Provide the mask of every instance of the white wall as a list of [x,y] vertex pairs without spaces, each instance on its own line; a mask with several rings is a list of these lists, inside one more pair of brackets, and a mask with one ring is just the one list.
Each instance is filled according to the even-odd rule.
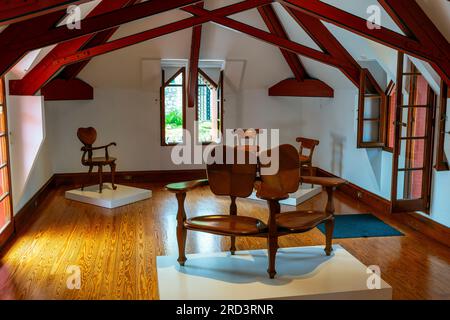
[[48,140],[45,136],[45,114],[43,98],[36,96],[7,96],[8,118],[8,123],[10,135],[10,150],[13,205],[14,214],[16,214],[53,175],[53,170],[49,150]]

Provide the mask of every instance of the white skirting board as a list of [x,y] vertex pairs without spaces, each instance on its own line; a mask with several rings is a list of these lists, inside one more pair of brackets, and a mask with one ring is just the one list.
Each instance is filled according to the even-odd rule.
[[[277,254],[276,264],[277,274],[275,279],[270,279],[267,273],[267,250],[238,251],[233,257],[227,252],[187,255],[188,259],[184,267],[179,266],[175,256],[157,256],[157,268],[159,295],[161,300],[229,300],[280,299],[365,299],[392,300],[392,288],[384,281],[378,277],[376,281],[372,281],[374,276],[367,267],[339,245],[335,245],[333,255],[326,257],[323,246],[284,248],[280,248]],[[375,284],[376,288],[368,289]]]
[[77,189],[66,191],[65,196],[68,199],[102,207],[109,208],[114,208],[126,205],[150,198],[152,197],[152,191],[150,190],[143,189],[120,185],[116,185],[117,189],[113,191],[111,183],[104,183],[102,193],[99,193],[99,186],[96,185],[85,187],[83,192],[81,189]]
[[[321,193],[322,187],[317,185],[313,186],[310,184],[302,184],[297,192],[289,194],[289,198],[284,200],[280,200],[280,204],[285,205],[296,206],[304,202]],[[253,192],[248,198],[248,199],[264,201],[266,200],[261,199],[256,196],[256,192]]]

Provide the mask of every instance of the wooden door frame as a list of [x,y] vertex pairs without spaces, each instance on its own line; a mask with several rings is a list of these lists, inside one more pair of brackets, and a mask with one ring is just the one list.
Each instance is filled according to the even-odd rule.
[[9,147],[9,140],[8,117],[6,99],[6,91],[5,82],[4,78],[0,78],[0,90],[4,91],[2,95],[3,99],[0,103],[3,107],[4,118],[5,138],[6,149],[7,155],[6,154],[7,164],[7,175],[9,191],[8,190],[10,217],[10,222],[6,227],[0,234],[0,248],[11,238],[15,231],[15,222],[13,208],[12,182],[11,179],[11,165]]
[[403,106],[403,81],[404,73],[403,69],[404,63],[404,53],[398,52],[397,70],[396,105],[395,121],[394,144],[392,174],[391,194],[392,212],[420,211],[429,212],[430,203],[433,161],[434,136],[435,130],[436,102],[436,95],[428,84],[427,101],[428,109],[426,119],[426,136],[424,148],[424,163],[422,187],[422,198],[409,200],[403,199],[397,199],[398,177],[398,168],[401,145],[402,111],[404,109],[399,106]]

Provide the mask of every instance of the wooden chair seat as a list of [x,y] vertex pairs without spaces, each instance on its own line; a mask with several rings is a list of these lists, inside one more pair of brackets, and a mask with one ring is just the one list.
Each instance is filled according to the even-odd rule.
[[302,232],[310,230],[314,228],[318,225],[333,217],[332,214],[326,212],[320,211],[291,211],[293,212],[280,213],[276,218],[276,222],[279,229],[281,229],[280,231],[286,230],[290,232]]
[[89,163],[93,165],[103,164],[107,164],[114,163],[117,159],[118,158],[110,157],[108,159],[105,157],[94,157],[90,160],[88,160]]
[[258,219],[246,216],[222,215],[210,215],[208,216],[204,216],[194,217],[186,220],[184,224],[186,228],[193,230],[209,232],[224,235],[249,235],[258,234],[266,231],[267,227],[265,223]]

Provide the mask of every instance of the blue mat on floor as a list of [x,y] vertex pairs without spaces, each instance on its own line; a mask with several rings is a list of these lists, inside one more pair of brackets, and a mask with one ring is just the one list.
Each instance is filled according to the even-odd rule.
[[[378,237],[397,236],[403,236],[403,234],[397,230],[376,217],[370,213],[368,214],[358,214],[336,215],[335,218],[335,225],[333,234],[333,238],[337,239],[344,238]],[[317,227],[321,232],[325,234],[325,225],[323,223]]]

